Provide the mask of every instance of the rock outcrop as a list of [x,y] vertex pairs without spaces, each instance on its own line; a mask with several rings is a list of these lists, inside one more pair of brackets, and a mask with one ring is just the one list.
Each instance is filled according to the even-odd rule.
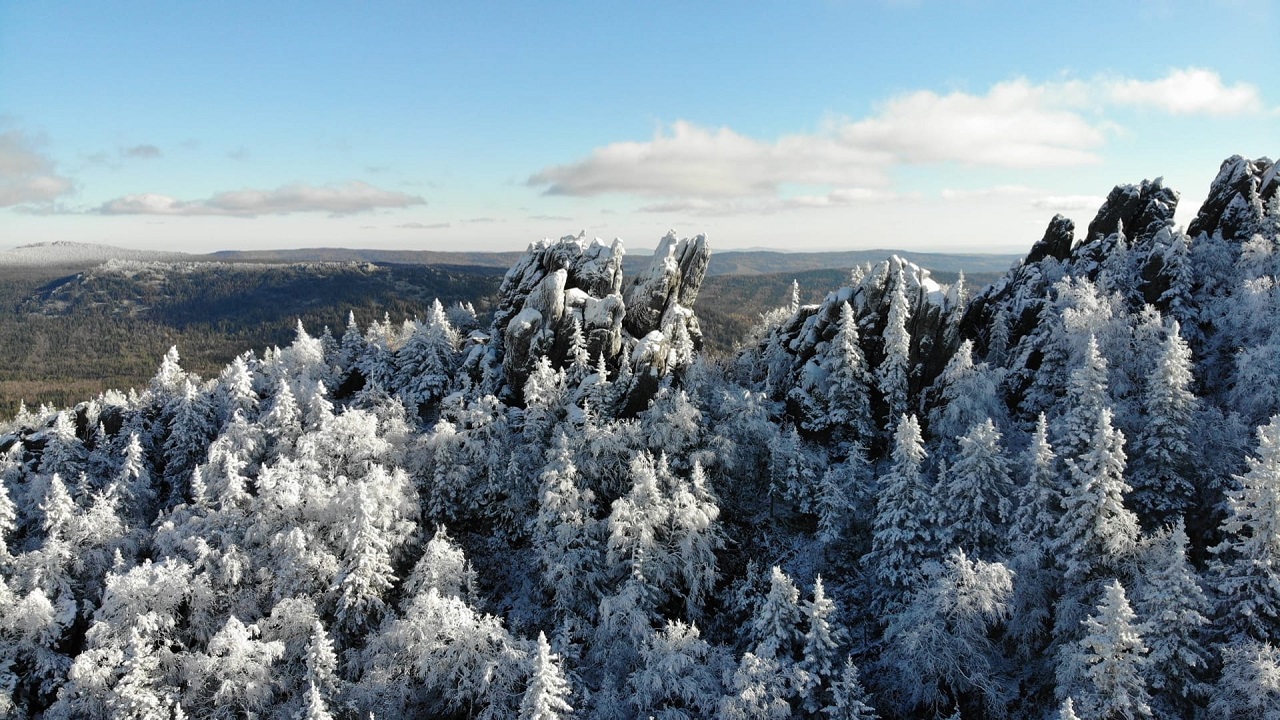
[[1255,230],[1256,225],[1265,215],[1265,204],[1274,198],[1280,189],[1280,166],[1265,157],[1252,161],[1237,155],[1224,161],[1197,216],[1188,227],[1187,234],[1193,237],[1220,233],[1224,239],[1247,239]]
[[704,235],[682,240],[670,232],[661,242],[650,265],[627,286],[624,299],[622,266],[625,253],[620,239],[608,245],[598,239],[588,241],[583,234],[533,243],[505,276],[484,353],[471,367],[478,377],[484,374],[477,365],[487,365],[496,385],[492,389],[518,401],[524,383],[540,358],[546,356],[554,367],[564,367],[572,361],[576,334],[580,333],[589,359],[602,358],[614,372],[625,362],[637,385],[628,394],[628,405],[643,405],[666,376],[688,362],[694,350],[701,345],[701,331],[692,309],[711,255]]
[[[909,386],[913,395],[929,385],[942,369],[955,348],[954,324],[949,318],[961,306],[954,287],[944,287],[932,279],[929,271],[895,255],[865,270],[855,283],[829,293],[820,304],[801,306],[763,339],[758,347],[748,351],[748,355],[763,359],[766,364],[772,364],[771,355],[785,354],[786,378],[771,378],[775,393],[790,387],[803,386],[823,374],[817,369],[823,354],[838,331],[842,305],[849,303],[858,324],[862,348],[870,370],[880,365],[884,357],[883,337],[895,284],[901,281],[909,310],[907,328],[911,338]],[[804,421],[802,408],[791,405],[787,410],[799,421]],[[758,368],[764,372],[778,372],[776,368]],[[822,392],[811,388],[805,388],[811,392]]]

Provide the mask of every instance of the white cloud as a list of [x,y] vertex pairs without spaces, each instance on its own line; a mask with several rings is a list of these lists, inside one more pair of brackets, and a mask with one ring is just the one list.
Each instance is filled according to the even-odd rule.
[[397,225],[394,227],[401,229],[415,229],[419,230],[430,229],[441,229],[448,228],[451,226],[449,222],[432,223],[410,222]]
[[1007,198],[1031,195],[1038,192],[1030,187],[1018,185],[1000,185],[991,187],[966,189],[943,189],[940,194],[941,198],[946,201],[963,201],[986,198]]
[[885,104],[874,117],[844,125],[839,131],[842,141],[858,146],[882,148],[904,164],[929,164],[955,162],[968,165],[1023,168],[1076,166],[1100,161],[1094,150],[1106,140],[1103,130],[1073,110],[1060,107],[1060,98],[1047,86],[1038,86],[1021,79],[997,84],[985,96],[956,92],[941,96],[924,90],[894,99]]
[[304,184],[287,185],[273,190],[250,189],[218,193],[206,200],[184,201],[162,194],[150,193],[130,195],[108,201],[97,209],[98,213],[116,215],[142,214],[149,215],[214,215],[247,217],[312,212],[324,212],[337,216],[354,214],[384,208],[400,208],[425,204],[421,197],[381,189],[362,182],[354,181],[342,185],[321,187]]
[[139,145],[120,149],[120,155],[125,158],[136,159],[149,159],[161,157],[163,153],[157,146],[149,144]]
[[[973,167],[1026,169],[1074,167],[1099,163],[1108,137],[1121,129],[1105,112],[1118,105],[1147,105],[1172,114],[1204,113],[1223,116],[1262,108],[1257,89],[1243,82],[1227,87],[1216,72],[1182,68],[1154,81],[1102,77],[1061,80],[1037,84],[1020,78],[996,84],[985,93],[915,91],[889,99],[870,116],[825,122],[820,132],[787,135],[774,140],[752,138],[725,127],[712,129],[679,120],[650,140],[618,142],[599,147],[580,160],[541,169],[526,182],[553,195],[590,196],[615,192],[652,197],[660,201],[642,208],[647,211],[705,213],[752,212],[763,206],[831,206],[833,198],[784,199],[784,186],[889,188],[892,170],[903,166],[952,164]],[[771,202],[727,202],[727,199],[772,198]]]
[[1217,116],[1237,115],[1263,110],[1263,103],[1257,87],[1243,82],[1227,87],[1217,72],[1204,69],[1188,68],[1171,71],[1166,77],[1152,81],[1128,79],[1115,80],[1106,83],[1107,94],[1111,102],[1124,105],[1149,106],[1175,115],[1202,114]]
[[987,95],[914,93],[889,101],[873,116],[862,120],[830,122],[822,133],[788,135],[771,142],[745,136],[728,128],[708,129],[681,120],[646,142],[617,142],[596,149],[583,160],[544,169],[529,178],[528,185],[545,188],[548,194],[587,196],[613,192],[676,198],[722,198],[778,195],[781,185],[886,187],[893,166],[950,162],[999,167],[1051,167],[1095,163],[1100,158],[1092,151],[1104,142],[1104,130],[1075,112],[1057,107],[1048,89],[1018,80],[994,86]]
[[1031,206],[1039,210],[1068,212],[1079,211],[1097,211],[1105,201],[1105,197],[1088,195],[1055,195],[1036,198],[1030,201]]
[[843,207],[859,204],[882,203],[900,199],[901,195],[884,190],[864,188],[840,188],[827,193],[782,197],[759,197],[709,200],[701,198],[689,198],[651,204],[639,208],[639,212],[669,214],[684,214],[702,216],[734,215],[751,213],[760,214],[771,214],[783,211]]
[[73,184],[71,180],[56,174],[52,160],[37,149],[35,141],[20,131],[12,130],[0,134],[0,208],[32,204],[48,204],[71,191]]
[[617,142],[594,150],[587,158],[573,163],[546,168],[529,178],[528,185],[546,187],[547,194],[585,196],[616,192],[658,196],[687,195],[727,197],[773,194],[782,183],[809,184],[882,185],[888,182],[884,170],[893,158],[878,150],[856,147],[823,135],[790,135],[771,143],[744,136],[728,128],[708,129],[680,120],[648,142]]

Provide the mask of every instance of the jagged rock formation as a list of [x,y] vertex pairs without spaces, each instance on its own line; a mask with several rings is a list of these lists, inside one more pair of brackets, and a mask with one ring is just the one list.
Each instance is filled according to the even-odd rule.
[[521,388],[540,356],[546,355],[556,367],[564,365],[576,323],[586,342],[589,355],[613,358],[620,352],[622,344],[621,330],[625,306],[621,293],[623,248],[620,240],[608,245],[597,239],[588,242],[582,234],[554,241],[545,239],[530,245],[525,254],[505,275],[491,330],[490,362],[500,366],[507,388]]
[[625,362],[634,379],[626,404],[633,409],[641,409],[665,377],[689,362],[694,350],[701,346],[702,334],[692,309],[711,254],[704,235],[681,240],[672,232],[662,239],[649,267],[635,277],[623,294],[622,262],[625,252],[619,239],[608,245],[598,239],[588,241],[583,234],[534,243],[505,276],[483,360],[472,361],[473,368],[481,362],[499,371],[496,390],[516,399],[540,357],[546,356],[555,368],[571,363],[575,333],[580,332],[590,359],[602,358],[614,372]]
[[[929,271],[895,255],[869,268],[861,269],[856,284],[840,288],[828,294],[820,304],[800,306],[742,358],[762,358],[763,366],[744,370],[761,380],[770,375],[769,382],[780,400],[788,387],[803,386],[806,393],[821,393],[822,372],[817,368],[824,353],[837,332],[842,306],[849,303],[857,320],[863,348],[869,368],[876,368],[885,357],[883,337],[895,284],[901,282],[909,310],[906,328],[911,338],[909,360],[909,386],[913,395],[928,386],[941,370],[955,349],[956,337],[948,318],[962,305],[956,287],[944,287],[932,279]],[[791,401],[788,411],[798,422],[805,423],[804,410]]]
[[1219,231],[1224,239],[1247,237],[1256,231],[1256,225],[1264,217],[1264,204],[1274,198],[1280,188],[1280,169],[1267,157],[1249,160],[1237,155],[1224,161],[1197,216],[1188,226],[1187,233],[1193,237],[1203,234],[1212,235]]

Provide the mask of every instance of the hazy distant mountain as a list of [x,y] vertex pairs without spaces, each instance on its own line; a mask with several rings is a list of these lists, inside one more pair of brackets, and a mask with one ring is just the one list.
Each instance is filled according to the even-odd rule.
[[[132,249],[93,244],[60,241],[27,245],[0,252],[0,265],[19,266],[54,265],[91,265],[111,260],[276,263],[351,262],[472,266],[508,269],[523,253],[517,252],[400,250],[349,248],[313,248],[216,251],[207,255]],[[879,262],[895,254],[936,272],[1003,273],[1019,258],[1015,255],[963,253],[919,253],[883,249],[819,252],[790,252],[750,249],[713,253],[707,275],[750,275],[803,272],[817,270],[845,270],[869,262]],[[648,263],[651,250],[628,248],[627,265]]]
[[264,262],[287,263],[310,262],[360,262],[475,266],[508,268],[521,256],[520,252],[393,250],[347,248],[302,248],[295,249],[239,250],[219,251],[204,257],[221,262]]
[[62,241],[47,243],[39,243],[22,246],[0,252],[0,266],[47,266],[95,264],[114,259],[121,260],[154,261],[192,259],[193,256],[183,253],[129,249],[103,245]]
[[732,250],[714,253],[708,268],[708,275],[753,275],[839,268],[848,269],[868,262],[876,263],[895,255],[934,271],[976,273],[1003,273],[1022,256],[1010,254],[983,254],[923,253],[884,249],[818,252],[787,252],[753,249],[744,251]]

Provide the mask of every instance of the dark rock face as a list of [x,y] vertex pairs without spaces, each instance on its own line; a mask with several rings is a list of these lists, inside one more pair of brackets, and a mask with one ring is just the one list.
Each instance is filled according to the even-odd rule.
[[563,237],[558,242],[546,239],[530,245],[526,252],[507,273],[499,292],[500,298],[491,329],[491,351],[502,368],[505,385],[512,389],[522,388],[539,357],[546,355],[557,366],[564,365],[576,322],[587,342],[588,354],[613,358],[621,349],[621,326],[625,306],[621,295],[623,250],[620,240],[608,245],[598,240],[588,241],[580,235]]
[[539,358],[546,355],[555,368],[569,364],[575,327],[581,331],[590,358],[602,357],[615,370],[626,361],[636,381],[627,403],[642,408],[663,378],[680,367],[689,347],[701,346],[701,331],[692,309],[711,255],[704,235],[682,240],[670,232],[661,242],[650,265],[627,286],[624,300],[622,265],[624,251],[620,240],[607,245],[598,240],[587,241],[583,235],[534,242],[505,276],[490,332],[485,362],[492,368],[501,368],[501,386],[509,397],[517,398]]
[[1025,260],[1025,264],[1034,264],[1047,257],[1052,257],[1060,260],[1064,260],[1069,257],[1074,240],[1074,232],[1075,226],[1073,221],[1058,214],[1050,222],[1042,239],[1034,245]]
[[1280,188],[1280,174],[1275,163],[1264,157],[1252,161],[1237,155],[1224,161],[1197,216],[1190,224],[1187,233],[1192,237],[1220,232],[1225,239],[1246,239],[1255,229],[1249,225],[1262,220],[1265,203],[1275,196]]
[[710,252],[704,234],[690,239],[678,239],[674,232],[669,232],[661,241],[647,270],[637,276],[627,289],[625,296],[627,308],[625,327],[634,338],[641,338],[656,330],[669,332],[672,322],[692,320],[691,335],[700,346],[701,334],[696,325],[696,320],[688,310],[695,301],[710,259]]
[[1164,186],[1162,177],[1151,181],[1145,180],[1138,185],[1119,185],[1113,189],[1088,227],[1083,244],[1091,243],[1097,239],[1109,236],[1122,227],[1129,240],[1134,242],[1152,237],[1162,228],[1171,227],[1179,196],[1177,192]]
[[[770,335],[756,351],[767,355],[769,345],[784,349],[788,356],[790,378],[783,387],[802,386],[805,378],[813,375],[822,354],[838,331],[842,305],[849,303],[857,320],[862,348],[870,369],[874,370],[884,359],[883,337],[895,284],[901,282],[909,311],[907,329],[911,337],[909,387],[913,396],[932,383],[954,351],[957,343],[952,315],[958,308],[958,299],[930,277],[929,271],[897,256],[893,256],[875,266],[855,285],[840,288],[828,294],[821,304],[802,306]],[[798,416],[801,410],[791,406],[788,411]]]

